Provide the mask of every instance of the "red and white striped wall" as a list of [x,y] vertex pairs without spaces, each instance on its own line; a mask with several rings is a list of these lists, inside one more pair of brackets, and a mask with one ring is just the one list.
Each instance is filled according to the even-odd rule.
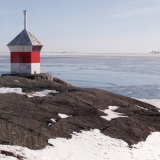
[[11,60],[11,73],[14,74],[39,74],[40,72],[40,52],[11,52],[11,56],[10,54]]

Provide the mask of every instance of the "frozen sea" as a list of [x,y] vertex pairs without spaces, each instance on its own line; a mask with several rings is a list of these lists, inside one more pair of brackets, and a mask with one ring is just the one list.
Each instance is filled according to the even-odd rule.
[[[92,54],[70,53],[42,53],[41,58],[41,72],[46,73],[50,73],[54,76],[62,79],[73,85],[82,87],[93,88],[98,88],[111,91],[120,94],[127,96],[136,98],[153,99],[160,99],[160,54],[150,54],[152,53],[144,54],[111,54]],[[9,53],[6,53],[6,55],[0,55],[0,74],[6,73],[10,73],[10,64]]]

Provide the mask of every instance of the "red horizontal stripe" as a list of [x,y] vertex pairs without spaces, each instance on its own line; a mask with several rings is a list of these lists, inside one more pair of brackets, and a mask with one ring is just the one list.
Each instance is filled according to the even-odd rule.
[[11,52],[11,63],[40,63],[40,52]]

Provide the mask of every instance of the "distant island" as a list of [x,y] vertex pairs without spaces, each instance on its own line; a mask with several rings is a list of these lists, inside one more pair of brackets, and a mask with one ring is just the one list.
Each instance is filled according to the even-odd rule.
[[153,50],[149,53],[160,53],[158,49],[158,51],[153,51]]

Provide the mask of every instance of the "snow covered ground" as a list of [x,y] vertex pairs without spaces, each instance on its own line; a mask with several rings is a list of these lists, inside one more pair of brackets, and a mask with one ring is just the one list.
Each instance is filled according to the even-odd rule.
[[[83,131],[80,133],[73,133],[71,139],[59,138],[53,139],[49,139],[48,142],[54,146],[47,146],[41,150],[31,150],[27,148],[18,146],[0,145],[0,150],[7,151],[11,152],[18,156],[25,157],[22,159],[29,160],[117,160],[121,159],[126,160],[160,160],[160,132],[156,132],[152,133],[148,137],[145,142],[139,142],[138,144],[134,145],[130,148],[129,148],[127,143],[120,139],[111,138],[111,137],[103,135],[98,129],[94,129],[89,131]],[[113,111],[118,108],[115,106],[111,106],[106,110],[103,111],[109,115],[102,117],[107,120],[111,120],[114,118],[122,117],[123,115]],[[1,94],[13,92],[20,94],[24,94],[20,88],[6,88],[2,87],[4,88],[0,88],[0,92]],[[142,101],[152,104],[160,108],[160,100],[152,100],[142,99]],[[41,92],[36,92],[31,96],[44,96],[51,92],[55,92],[57,91],[46,90]],[[4,154],[0,154],[0,159],[7,160],[14,160],[18,158],[6,156]],[[59,113],[60,118],[66,118],[69,116]],[[52,121],[56,122],[53,118]]]
[[21,94],[25,94],[23,93],[21,88],[13,88],[5,87],[1,87],[0,90],[0,94],[9,93],[14,93]]
[[45,90],[41,91],[37,92],[39,91],[33,93],[29,93],[27,94],[23,92],[22,93],[22,88],[13,88],[5,87],[1,87],[0,90],[0,94],[5,93],[14,93],[21,94],[25,94],[29,97],[40,96],[38,97],[43,97],[49,94],[50,93],[60,93],[58,91],[54,90]]
[[[82,131],[82,133],[73,133],[72,137],[73,138],[68,140],[63,138],[49,139],[49,143],[54,145],[52,146],[45,146],[47,147],[41,150],[31,150],[27,148],[16,146],[14,146],[0,145],[0,150],[10,151],[25,158],[23,159],[30,160],[120,160],[118,159],[127,160],[159,160],[160,158],[160,132],[155,132],[150,135],[145,142],[140,142],[137,144],[132,146],[132,148],[129,148],[127,143],[122,140],[109,137],[102,134],[98,129],[93,129],[95,130],[87,131]],[[8,160],[9,158],[4,155],[0,155],[0,159],[3,158],[4,160]],[[11,160],[16,158],[10,158]]]

